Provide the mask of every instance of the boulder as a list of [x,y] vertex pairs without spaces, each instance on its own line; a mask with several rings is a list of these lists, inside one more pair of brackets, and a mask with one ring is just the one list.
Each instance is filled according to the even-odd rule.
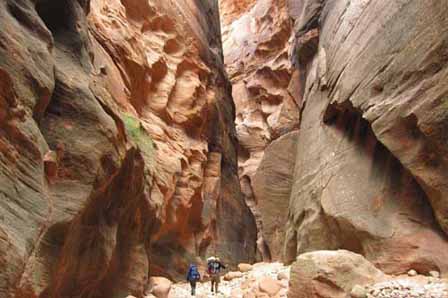
[[229,272],[225,274],[223,279],[226,281],[230,281],[237,278],[241,278],[243,276],[242,272],[236,271],[231,271],[233,272]]
[[350,293],[350,296],[353,298],[366,298],[367,296],[367,292],[366,288],[358,285],[355,285],[352,289]]
[[430,276],[436,278],[440,278],[440,273],[437,271],[430,271],[429,274]]
[[281,290],[282,286],[281,286],[279,281],[272,279],[274,278],[268,277],[264,277],[259,280],[259,287],[258,285],[259,290],[261,293],[265,293],[270,296],[274,296],[275,295]]
[[158,298],[168,298],[170,290],[171,290],[172,282],[168,279],[164,277],[151,277],[150,279],[151,291],[150,289],[151,294],[152,294]]
[[384,280],[387,276],[370,263],[362,256],[345,250],[339,250],[335,251],[317,251],[303,254],[298,257],[291,267],[290,286],[288,294],[288,298],[313,298],[324,297],[341,298],[349,295],[354,287],[367,285],[375,282]]
[[413,277],[418,275],[417,271],[413,269],[412,269],[407,272],[408,276],[409,276]]
[[247,272],[251,271],[253,267],[251,264],[242,263],[238,265],[238,267],[239,271],[244,273]]

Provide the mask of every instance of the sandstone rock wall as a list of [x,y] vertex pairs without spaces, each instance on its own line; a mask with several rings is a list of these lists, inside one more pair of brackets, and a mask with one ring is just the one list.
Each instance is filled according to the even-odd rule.
[[[158,202],[149,197],[150,182],[146,174],[142,151],[133,146],[110,96],[101,93],[101,88],[97,88],[91,58],[86,15],[89,9],[87,3],[74,1],[40,1],[36,3],[29,1],[1,1],[0,63],[1,81],[1,155],[0,186],[2,195],[0,229],[2,236],[0,242],[0,258],[2,266],[0,277],[0,296],[5,297],[121,297],[125,292],[140,295],[144,292],[149,271],[150,236],[158,226],[157,217]],[[130,266],[138,262],[138,267]]]
[[290,13],[295,19],[294,64],[306,74],[298,85],[304,86],[303,109],[297,143],[295,174],[291,195],[284,253],[286,260],[293,261],[298,254],[312,250],[344,248],[361,254],[387,273],[402,273],[415,266],[421,273],[436,269],[447,273],[448,267],[446,251],[448,247],[446,219],[447,158],[446,128],[448,113],[446,107],[448,69],[447,65],[448,5],[445,1],[330,1],[308,0],[298,5],[291,0]]
[[0,143],[0,263],[0,297],[124,297],[129,294],[139,297],[145,292],[150,271],[176,277],[192,259],[212,253],[222,254],[224,261],[252,261],[255,251],[255,223],[241,193],[237,174],[236,135],[233,124],[234,110],[230,95],[230,86],[223,72],[216,1],[93,1],[1,0],[0,5]]
[[92,4],[92,11],[89,18],[93,34],[100,45],[112,58],[113,64],[108,61],[98,62],[100,67],[104,63],[111,88],[119,82],[124,90],[123,104],[129,113],[142,120],[154,143],[155,174],[152,196],[157,197],[166,203],[162,214],[163,222],[160,232],[156,236],[154,247],[155,273],[166,274],[172,277],[183,276],[186,267],[196,257],[215,253],[222,256],[226,262],[250,261],[253,257],[255,232],[253,218],[243,199],[236,174],[236,142],[234,126],[234,110],[228,82],[223,72],[223,68],[218,11],[215,1],[143,1],[138,5],[131,1],[108,1],[94,0]]
[[[269,154],[265,159],[272,160],[276,157],[277,152],[267,149],[273,141],[288,133],[297,129],[299,124],[299,112],[301,105],[300,87],[297,83],[296,77],[300,76],[299,71],[293,71],[287,54],[291,46],[290,39],[292,31],[291,22],[288,12],[287,1],[282,0],[276,1],[269,0],[253,1],[221,0],[220,4],[222,19],[222,33],[225,65],[233,86],[233,97],[236,108],[236,126],[239,145],[239,176],[246,199],[257,218],[257,224],[259,232],[259,250],[264,259],[280,259],[281,253],[274,247],[269,253],[269,246],[278,240],[273,228],[263,229],[263,223],[266,219],[269,226],[280,213],[286,219],[287,211],[287,202],[289,198],[289,191],[278,193],[275,199],[282,208],[279,212],[271,213],[260,212],[257,206],[265,200],[272,202],[271,193],[262,191],[263,185],[254,186],[254,177],[259,173],[264,176],[263,180],[273,182],[272,189],[284,187],[279,179],[275,179],[275,172],[266,172],[259,167],[264,155]],[[276,231],[277,235],[283,232]]]

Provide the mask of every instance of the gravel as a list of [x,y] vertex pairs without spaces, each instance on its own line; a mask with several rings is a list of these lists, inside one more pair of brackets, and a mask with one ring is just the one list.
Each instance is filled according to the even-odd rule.
[[367,297],[370,298],[448,298],[448,285],[440,280],[433,281],[429,280],[427,284],[418,284],[410,280],[394,280],[392,281],[382,282],[369,287]]

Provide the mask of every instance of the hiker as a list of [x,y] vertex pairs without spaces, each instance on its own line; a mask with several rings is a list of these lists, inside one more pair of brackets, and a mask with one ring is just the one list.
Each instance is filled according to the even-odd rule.
[[201,279],[200,274],[196,265],[194,264],[190,264],[187,275],[187,281],[190,283],[191,287],[191,296],[195,296],[196,289],[196,285],[199,280]]
[[221,269],[225,269],[226,268],[221,262],[219,258],[211,257],[207,259],[208,271],[211,279],[211,292],[217,294],[218,292],[218,286],[220,281],[220,277]]

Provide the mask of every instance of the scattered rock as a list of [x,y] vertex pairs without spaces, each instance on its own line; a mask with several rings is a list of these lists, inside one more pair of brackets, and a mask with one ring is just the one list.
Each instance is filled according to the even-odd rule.
[[398,280],[391,280],[378,283],[371,286],[368,290],[369,294],[367,297],[374,298],[443,298],[448,297],[448,284],[440,282],[425,284],[414,280],[404,279],[400,279]]
[[440,278],[440,273],[437,271],[430,271],[429,274],[430,276],[436,278]]
[[225,274],[224,279],[226,281],[230,281],[237,278],[241,278],[243,276],[242,272],[236,271],[232,272],[227,272],[229,273]]
[[[287,288],[283,287],[282,283],[287,284],[287,280],[277,280],[277,274],[280,272],[284,272],[289,276],[289,267],[279,263],[265,263],[262,265],[256,266],[250,271],[245,273],[237,272],[238,278],[234,278],[228,281],[225,280],[221,282],[219,289],[220,293],[213,295],[210,290],[210,282],[201,282],[197,284],[196,298],[213,298],[211,297],[221,298],[285,298],[287,293]],[[169,298],[185,298],[190,297],[190,285],[186,282],[174,284],[170,292]],[[265,285],[274,284],[273,290],[260,289],[260,283]],[[233,271],[231,275],[235,275]]]
[[269,296],[273,296],[279,292],[282,287],[281,286],[279,282],[270,277],[263,277],[259,282],[259,288],[260,292],[268,294]]
[[239,271],[244,273],[252,270],[253,266],[249,264],[243,263],[239,264],[238,267]]
[[359,285],[355,285],[352,289],[350,295],[354,298],[366,298],[367,296],[367,290],[363,287]]
[[158,298],[168,298],[169,293],[171,289],[172,283],[171,281],[166,278],[162,277],[152,277],[150,278],[151,290],[151,294]]
[[409,275],[407,276],[417,276],[418,272],[417,274],[416,270],[412,269],[410,270],[409,270],[407,274]]

